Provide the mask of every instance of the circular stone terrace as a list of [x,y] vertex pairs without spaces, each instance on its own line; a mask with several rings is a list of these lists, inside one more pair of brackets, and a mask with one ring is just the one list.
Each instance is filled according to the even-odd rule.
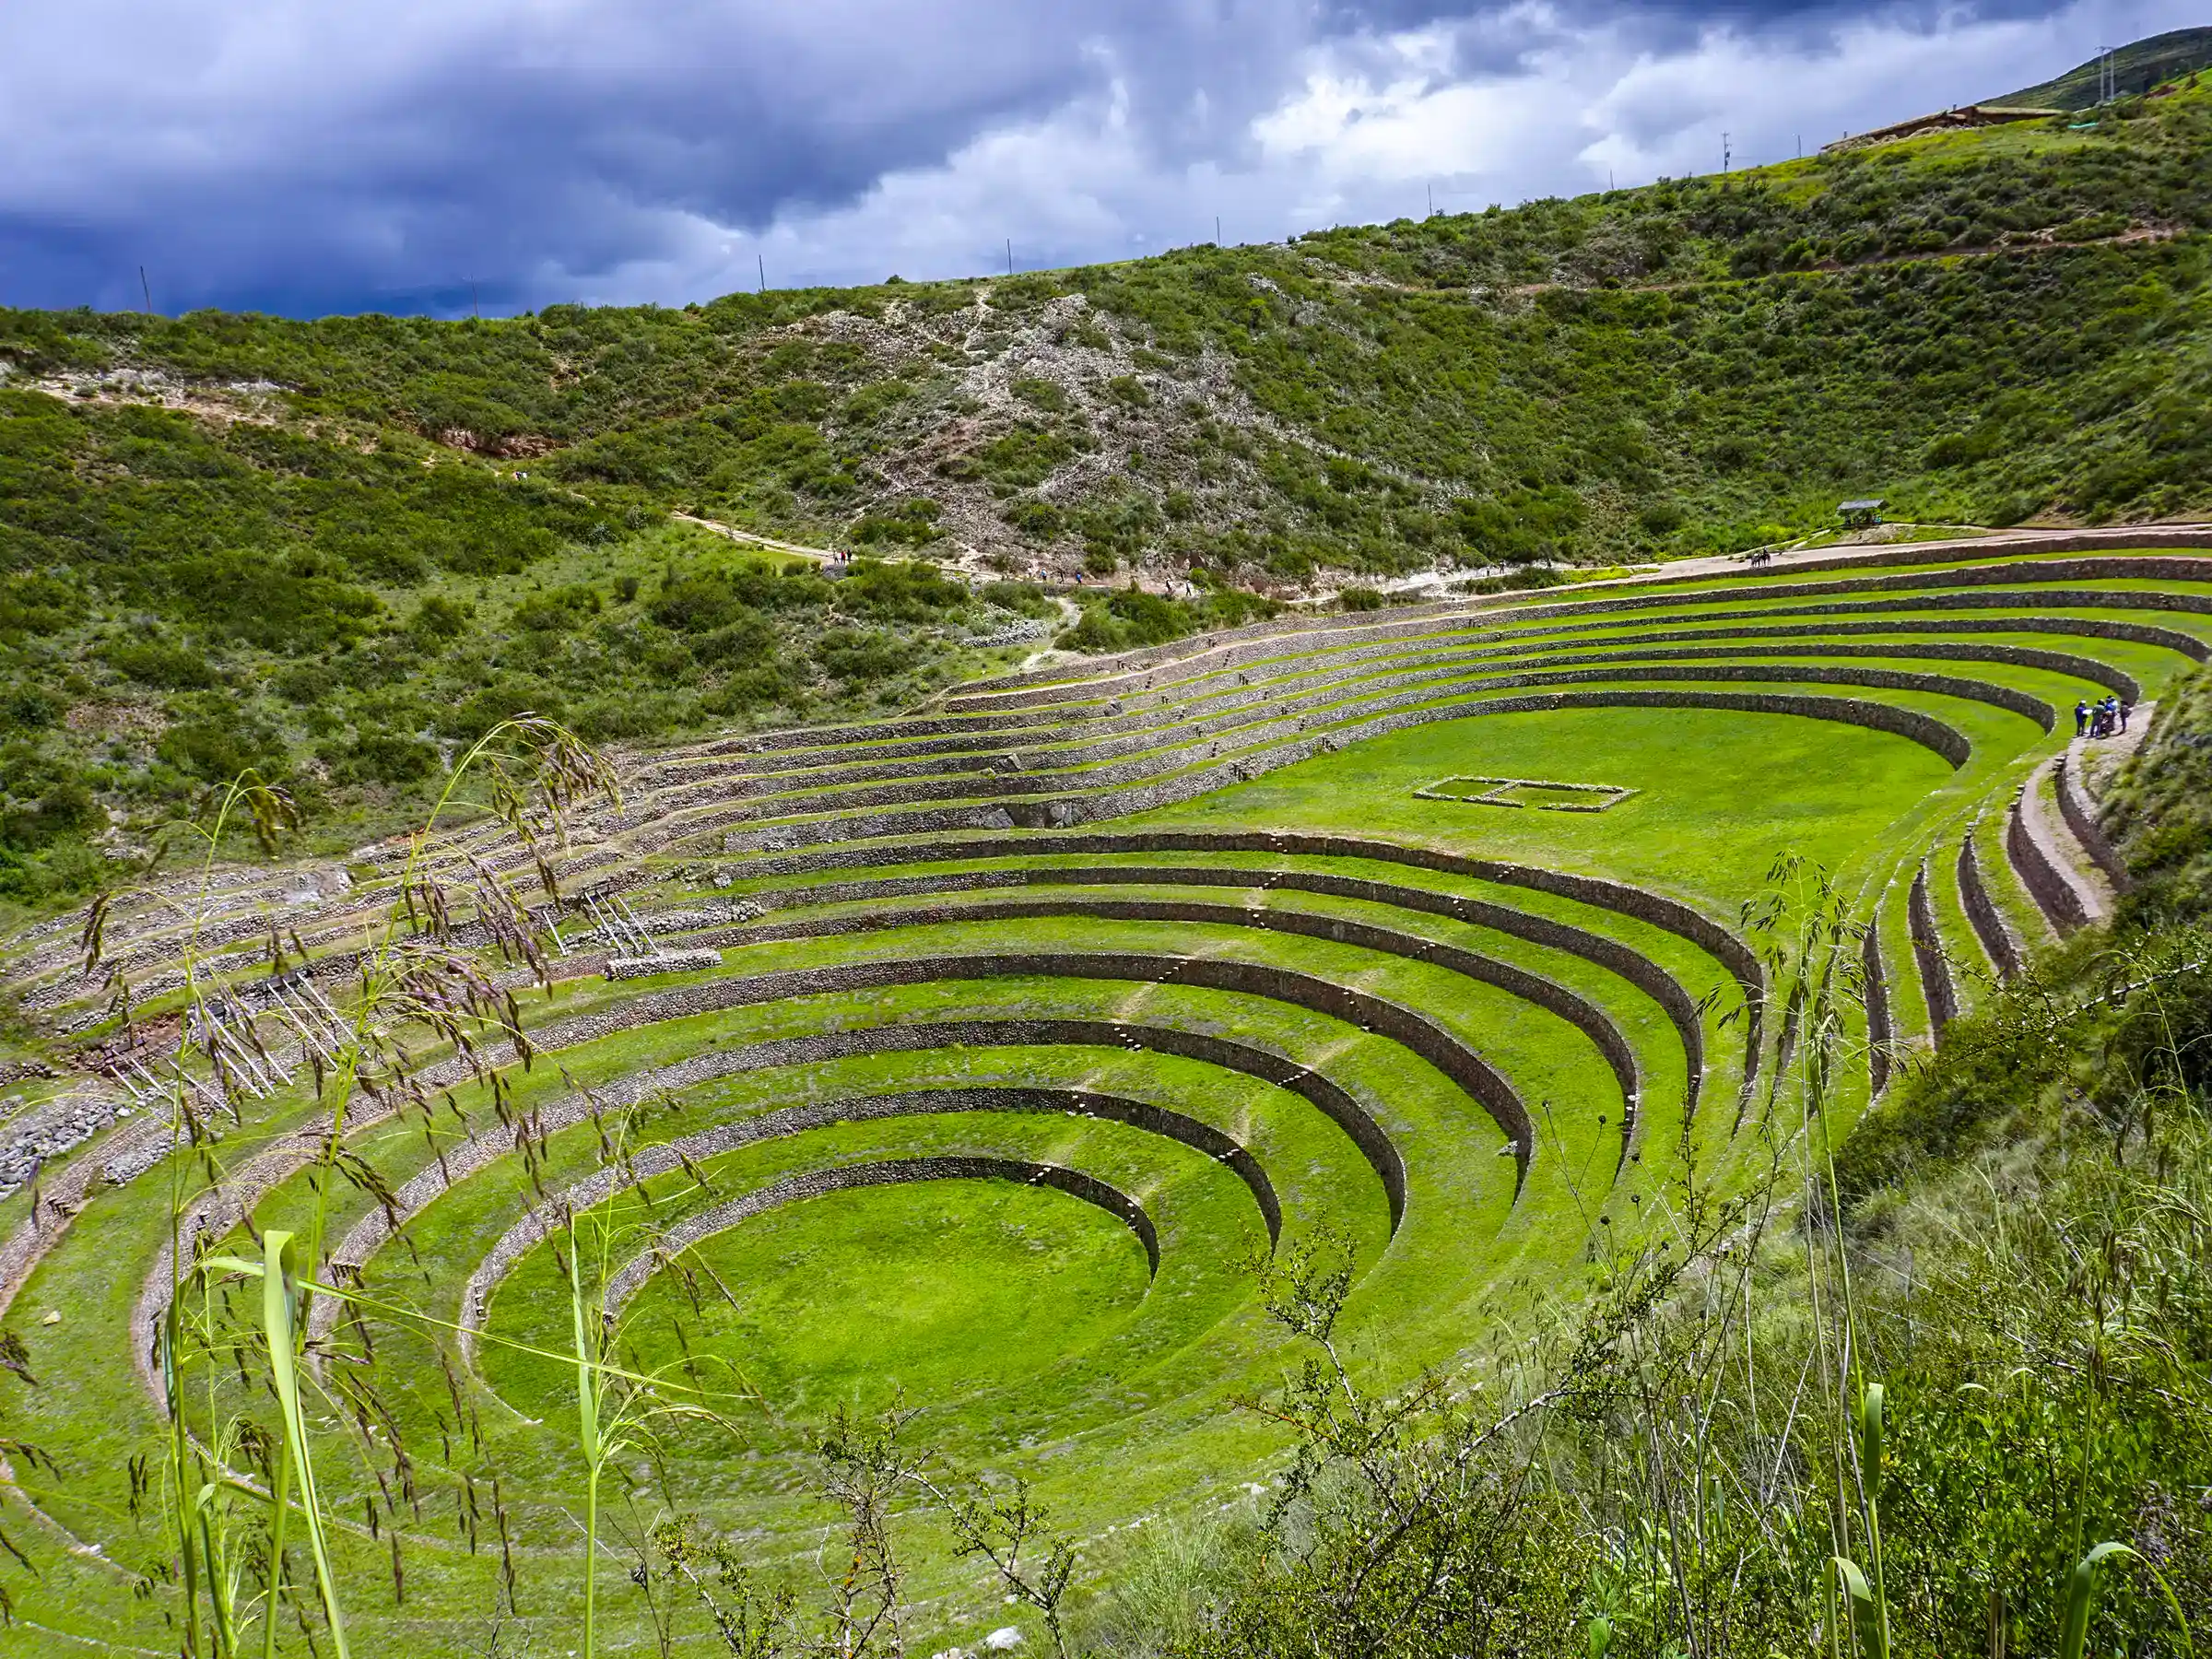
[[[486,948],[482,971],[516,985],[534,1059],[502,1051],[496,1089],[448,1053],[414,1055],[434,1112],[361,1093],[337,1133],[347,1178],[313,1190],[333,1126],[312,1085],[320,1048],[342,1041],[360,960],[391,917],[405,847],[369,847],[345,864],[240,871],[117,903],[108,945],[142,1004],[129,1032],[114,1029],[67,917],[18,937],[8,968],[27,1010],[79,1042],[82,1066],[0,1126],[0,1292],[48,1387],[0,1377],[13,1430],[53,1456],[65,1479],[18,1468],[9,1530],[45,1574],[44,1628],[159,1646],[166,1588],[140,1597],[122,1472],[163,1432],[157,1344],[182,1247],[253,1254],[250,1236],[328,1210],[326,1276],[423,1319],[347,1316],[324,1298],[311,1332],[330,1448],[319,1461],[360,1651],[427,1653],[508,1594],[533,1640],[578,1612],[570,1257],[589,1243],[619,1355],[640,1371],[726,1363],[759,1392],[733,1436],[687,1429],[618,1483],[649,1507],[664,1488],[771,1563],[806,1559],[823,1517],[803,1495],[810,1424],[904,1398],[928,1444],[1027,1477],[1075,1531],[1088,1534],[1261,1478],[1280,1443],[1233,1403],[1284,1361],[1255,1296],[1254,1261],[1325,1242],[1353,1263],[1344,1335],[1384,1378],[1464,1359],[1581,1281],[1594,1242],[1652,1225],[1688,1168],[1725,1187],[1769,1157],[1767,1093],[1795,1040],[1738,919],[1784,853],[1825,868],[1864,929],[1840,1123],[2030,950],[2105,915],[2124,876],[2097,826],[2097,794],[2118,747],[2073,740],[2076,703],[2116,698],[2138,737],[2167,680],[2212,653],[2212,536],[2139,532],[1899,549],[1281,623],[956,689],[930,708],[868,724],[736,736],[628,761],[621,804],[582,812],[543,893],[527,852],[495,822],[430,841],[433,867],[508,871],[553,941],[547,994]],[[186,951],[264,1042],[212,1111],[221,1141],[178,1152],[154,1085],[174,1064]],[[253,1392],[207,1374],[185,1418],[210,1444]],[[369,1372],[383,1416],[344,1430],[347,1376]],[[273,921],[307,953],[272,979],[265,947]],[[392,1532],[406,1551],[406,1603],[390,1592]],[[503,1551],[479,1488],[497,1472]]]

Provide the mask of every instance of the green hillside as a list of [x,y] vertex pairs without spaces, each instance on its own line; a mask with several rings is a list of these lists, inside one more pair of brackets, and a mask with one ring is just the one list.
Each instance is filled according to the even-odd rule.
[[[20,902],[80,889],[201,784],[248,762],[298,785],[324,844],[346,844],[418,810],[456,735],[519,707],[559,712],[594,740],[630,744],[897,706],[954,678],[1036,651],[1067,614],[1039,589],[1088,582],[1076,648],[1124,646],[1253,616],[1257,602],[1438,567],[1616,562],[1748,547],[1828,524],[1838,497],[1880,494],[1903,519],[1993,524],[2143,520],[2212,512],[2205,229],[2212,223],[2212,89],[2127,103],[2088,132],[2056,124],[1944,135],[1739,174],[1008,279],[737,295],[674,310],[555,308],[509,321],[0,312],[0,894]],[[885,571],[838,587],[667,517],[672,509],[804,545],[959,567],[963,584]],[[1135,578],[1182,598],[1103,594]]]
[[[2110,84],[2117,96],[2142,96],[2152,92],[2162,84],[2189,77],[2212,65],[2212,26],[2173,30],[2118,48],[2110,57]],[[2105,94],[2107,60],[2094,58],[2053,79],[1984,102],[2017,107],[2084,111],[2094,107]]]
[[[1741,175],[1066,272],[478,321],[0,314],[0,1658],[117,1653],[201,1659],[2189,1659],[2212,1609],[2212,87],[2064,118],[1925,136]],[[1893,524],[1843,535],[1841,496],[1886,496]]]

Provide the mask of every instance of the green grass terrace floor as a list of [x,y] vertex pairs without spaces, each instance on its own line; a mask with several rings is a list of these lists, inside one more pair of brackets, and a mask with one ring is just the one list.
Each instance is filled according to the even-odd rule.
[[[5,1421],[53,1464],[16,1463],[6,1527],[30,1561],[0,1653],[174,1652],[178,1600],[152,1507],[132,1508],[127,1469],[163,1432],[153,1353],[176,1222],[229,1251],[327,1207],[330,1264],[381,1302],[420,1313],[313,1326],[320,1376],[372,1376],[388,1417],[363,1437],[328,1396],[316,1405],[355,1652],[419,1654],[568,1651],[582,1605],[581,1496],[567,1263],[582,1257],[635,1367],[743,1383],[735,1432],[687,1424],[609,1470],[599,1602],[617,1652],[652,1644],[620,1537],[681,1511],[738,1538],[765,1571],[812,1583],[829,1513],[808,1487],[809,1433],[838,1407],[913,1406],[915,1437],[963,1461],[1021,1476],[1081,1539],[1184,1505],[1234,1502],[1283,1453],[1281,1437],[1234,1401],[1270,1384],[1288,1358],[1257,1303],[1255,1261],[1335,1240],[1355,1267],[1344,1335],[1378,1379],[1486,1364],[1583,1284],[1597,1242],[1665,1228],[1686,1169],[1725,1188],[1775,1154],[1761,1087],[1785,1060],[1740,912],[1791,854],[1828,871],[1866,930],[1871,1006],[1853,1019],[1839,1124],[2016,953],[2071,924],[2036,857],[2080,857],[2022,787],[2067,741],[2077,700],[2146,700],[2212,648],[2212,558],[2122,549],[1662,583],[1259,629],[1038,678],[968,688],[898,722],[702,746],[635,764],[624,812],[596,815],[564,858],[556,987],[522,1004],[542,1058],[507,1072],[508,1100],[462,1079],[429,1120],[359,1105],[345,1142],[356,1178],[314,1190],[321,1114],[303,1069],[243,1094],[218,1146],[164,1158],[156,1111],[112,1113],[25,1186],[0,1203],[13,1275],[7,1324],[28,1339],[37,1386],[0,1375]],[[240,877],[213,924],[218,976],[285,1041],[252,939],[284,914],[336,1002],[396,864],[373,851],[349,872]],[[930,1605],[920,1652],[1021,1621],[985,1581],[925,1543],[913,1556]],[[99,1038],[107,1030],[59,928],[18,942],[15,971],[39,1015]],[[172,912],[124,903],[113,926],[157,1030],[182,936]],[[264,1391],[225,1361],[192,1371],[194,1431],[268,1412]],[[514,850],[482,830],[443,846],[519,867]]]

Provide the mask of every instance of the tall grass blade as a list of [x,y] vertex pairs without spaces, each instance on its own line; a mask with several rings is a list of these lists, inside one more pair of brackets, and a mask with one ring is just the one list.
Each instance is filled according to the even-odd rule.
[[595,1637],[595,1592],[597,1488],[604,1453],[600,1427],[596,1371],[599,1352],[591,1329],[594,1317],[583,1290],[582,1256],[572,1227],[570,1237],[570,1272],[575,1364],[577,1368],[579,1445],[586,1463],[587,1483],[585,1529],[583,1659],[593,1659]]
[[2081,1659],[2086,1647],[2088,1628],[2093,1613],[2100,1570],[2107,1559],[2124,1557],[2141,1563],[2156,1583],[2177,1626],[2183,1653],[2194,1654],[2194,1646],[2188,1623],[2171,1586],[2155,1566],[2131,1547],[2117,1541],[2106,1541],[2090,1549],[2075,1567],[2069,1578],[2062,1623],[2060,1659]]
[[[292,1233],[274,1230],[265,1236],[264,1285],[264,1323],[272,1372],[285,1429],[288,1465],[297,1468],[301,1507],[314,1559],[318,1587],[329,1630],[339,1659],[349,1657],[300,1397],[297,1343],[297,1278]],[[280,1555],[272,1562],[269,1629],[274,1630],[276,1592],[281,1573]],[[276,1496],[278,1523],[287,1506],[281,1482]]]
[[1888,1659],[1888,1630],[1883,1609],[1867,1579],[1856,1563],[1844,1557],[1831,1558],[1831,1570],[1842,1591],[1847,1611],[1861,1659]]

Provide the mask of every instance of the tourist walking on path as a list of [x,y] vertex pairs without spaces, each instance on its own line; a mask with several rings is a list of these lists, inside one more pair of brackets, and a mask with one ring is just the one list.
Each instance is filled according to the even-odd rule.
[[2088,724],[2089,710],[2086,700],[2077,700],[2074,712],[2077,724],[2076,732],[2077,738],[2086,735]]

